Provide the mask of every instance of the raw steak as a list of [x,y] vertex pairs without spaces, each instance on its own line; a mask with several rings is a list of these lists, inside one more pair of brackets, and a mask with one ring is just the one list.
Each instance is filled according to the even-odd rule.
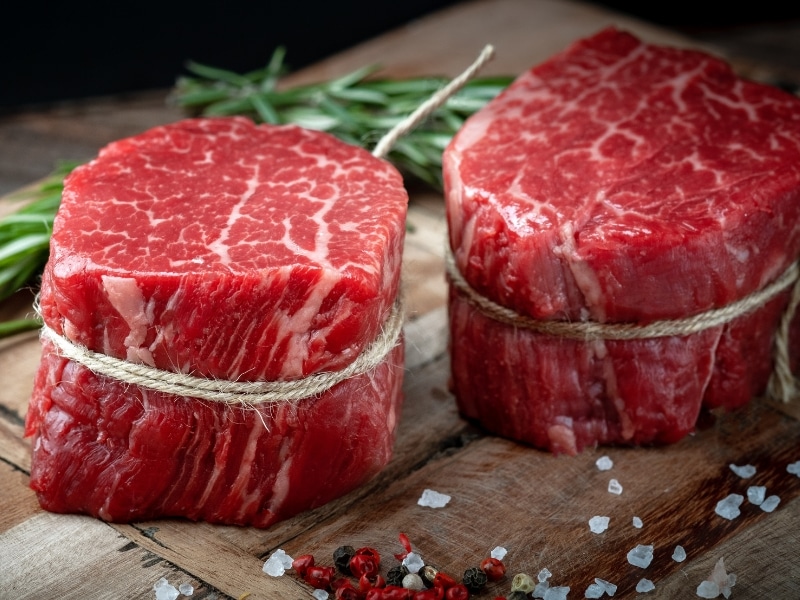
[[[45,324],[72,341],[97,352],[162,369],[232,381],[282,381],[346,367],[377,337],[394,305],[398,289],[407,198],[400,175],[387,163],[325,134],[288,126],[256,126],[244,118],[187,120],[111,144],[68,178],[52,237],[51,256],[44,275],[40,303]],[[401,398],[403,351],[400,343],[371,372],[351,378],[315,398],[270,405],[236,407],[162,393],[115,381],[59,356],[46,341],[27,418],[27,433],[34,436],[31,482],[44,508],[59,512],[85,512],[114,522],[168,516],[261,527],[344,494],[376,473],[390,459]]]
[[[469,120],[445,152],[444,169],[450,244],[458,270],[477,293],[519,314],[539,320],[645,324],[658,320],[686,317],[727,305],[776,280],[797,257],[800,250],[800,100],[779,90],[739,79],[724,62],[698,52],[652,46],[612,27],[576,44],[521,76],[505,92]],[[451,286],[450,309],[453,386],[462,413],[497,433],[559,452],[575,453],[589,444],[674,442],[693,429],[702,405],[735,408],[763,390],[770,371],[772,335],[787,297],[786,293],[733,322],[689,336],[622,341],[564,339],[504,325],[480,313]]]

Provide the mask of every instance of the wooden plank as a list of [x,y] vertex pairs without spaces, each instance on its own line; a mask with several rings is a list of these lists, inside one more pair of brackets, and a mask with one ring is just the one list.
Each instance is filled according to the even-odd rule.
[[193,598],[219,597],[217,592],[161,557],[131,542],[106,524],[87,517],[72,515],[56,515],[40,511],[30,518],[0,534],[0,587],[4,596],[18,600],[49,598],[72,599],[94,598],[103,599],[150,599],[154,598],[153,585],[163,576],[176,587],[181,583],[189,583],[196,589]]

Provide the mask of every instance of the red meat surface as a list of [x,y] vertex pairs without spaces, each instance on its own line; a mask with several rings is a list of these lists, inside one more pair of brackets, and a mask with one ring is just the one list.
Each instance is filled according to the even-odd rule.
[[[44,274],[40,302],[44,322],[55,331],[93,351],[166,370],[231,381],[282,381],[347,367],[379,333],[394,304],[398,289],[407,199],[400,174],[387,163],[327,135],[290,126],[256,126],[244,118],[186,120],[113,143],[69,176],[52,236],[51,257]],[[55,512],[84,512],[115,522],[172,515],[223,523],[262,526],[340,496],[375,474],[390,458],[401,399],[403,352],[400,344],[372,371],[343,382],[318,397],[263,407],[234,407],[156,392],[112,380],[57,355],[52,345],[45,342],[25,427],[34,438],[31,483],[44,507]]]
[[[520,314],[540,320],[646,324],[657,320],[687,317],[729,304],[763,287],[781,275],[800,253],[800,100],[777,89],[739,79],[724,62],[699,52],[650,45],[612,27],[578,43],[519,77],[511,87],[469,120],[445,152],[444,167],[450,245],[459,271],[478,293]],[[494,322],[473,309],[459,292],[451,290],[450,308],[453,385],[462,412],[497,433],[557,451],[573,453],[590,444],[673,442],[692,430],[702,405],[738,407],[763,390],[771,368],[771,342],[786,294],[734,322],[690,336],[619,342],[556,339]]]

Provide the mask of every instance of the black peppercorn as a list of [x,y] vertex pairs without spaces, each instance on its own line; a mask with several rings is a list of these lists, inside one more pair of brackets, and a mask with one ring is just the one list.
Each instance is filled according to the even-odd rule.
[[341,546],[335,550],[333,554],[333,559],[334,563],[339,570],[346,575],[351,575],[351,571],[349,566],[349,562],[355,554],[355,549],[351,546]]
[[488,578],[485,572],[478,567],[473,567],[465,571],[463,579],[463,584],[467,587],[470,592],[478,592],[486,585]]
[[515,590],[506,596],[506,600],[529,600],[529,596],[526,592],[519,590]]
[[409,574],[409,570],[403,565],[399,565],[389,569],[386,575],[385,581],[387,586],[393,586],[402,587],[402,582],[404,577]]

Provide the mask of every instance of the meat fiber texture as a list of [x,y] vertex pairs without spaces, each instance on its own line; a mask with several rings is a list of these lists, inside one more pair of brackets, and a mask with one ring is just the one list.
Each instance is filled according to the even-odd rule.
[[[800,252],[800,100],[777,89],[742,80],[723,62],[700,52],[652,46],[611,27],[574,45],[522,75],[502,94],[469,120],[444,153],[444,170],[450,246],[459,272],[479,294],[530,319],[557,321],[648,324],[658,320],[684,318],[727,305],[769,284],[788,268]],[[702,407],[738,407],[763,391],[772,368],[771,349],[776,324],[787,301],[788,292],[728,324],[690,335],[626,341],[564,339],[505,325],[480,313],[451,285],[450,312],[453,387],[461,412],[496,433],[557,452],[574,453],[591,444],[638,444],[675,442],[693,430]]]
[[[407,200],[401,176],[391,165],[328,135],[291,126],[256,126],[245,118],[189,119],[110,144],[90,163],[75,170],[66,180],[62,204],[53,228],[50,259],[44,273],[40,301],[42,317],[50,329],[96,352],[165,370],[230,381],[288,381],[347,366],[377,337],[394,306],[398,291]],[[116,522],[175,516],[212,522],[262,527],[342,495],[376,474],[390,460],[401,401],[403,348],[400,342],[373,370],[346,380],[317,397],[271,405],[233,406],[153,391],[96,374],[58,354],[46,340],[26,421],[26,434],[34,436],[31,482],[43,507],[51,511],[85,513]]]

